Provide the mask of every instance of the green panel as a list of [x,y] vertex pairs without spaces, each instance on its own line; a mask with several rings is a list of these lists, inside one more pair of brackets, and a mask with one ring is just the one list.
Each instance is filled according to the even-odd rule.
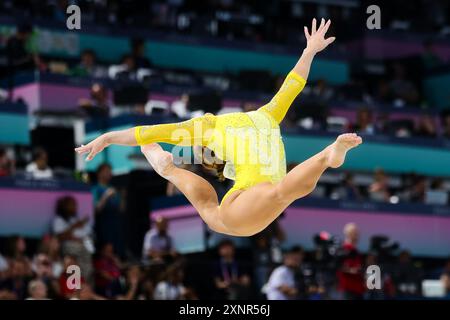
[[12,114],[0,113],[0,144],[13,144],[26,145],[30,144],[30,139],[28,119],[28,115]]
[[438,107],[440,109],[446,108],[450,108],[450,73],[440,75],[432,76],[424,80],[424,88],[425,94],[428,100],[432,106]]
[[[450,176],[450,151],[444,149],[417,147],[395,144],[383,144],[370,142],[366,142],[357,148],[349,152],[343,168],[356,170],[371,171],[379,166],[389,172],[407,173],[414,172],[427,175],[443,175]],[[321,150],[329,144],[333,142],[332,138],[286,135],[283,140],[285,145],[287,162],[299,162],[303,161]]]

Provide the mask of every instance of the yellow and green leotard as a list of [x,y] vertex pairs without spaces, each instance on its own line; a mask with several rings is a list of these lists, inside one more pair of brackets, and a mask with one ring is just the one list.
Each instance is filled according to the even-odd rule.
[[280,133],[279,124],[283,119],[293,101],[305,86],[306,81],[299,75],[291,70],[278,92],[269,103],[255,111],[224,114],[216,116],[209,114],[178,123],[147,126],[139,126],[135,128],[135,138],[139,145],[154,143],[167,143],[175,145],[188,146],[202,145],[214,151],[216,156],[225,161],[226,165],[224,173],[226,177],[235,180],[234,186],[227,192],[222,201],[234,191],[247,189],[261,182],[279,182],[286,174],[286,164],[284,148]]

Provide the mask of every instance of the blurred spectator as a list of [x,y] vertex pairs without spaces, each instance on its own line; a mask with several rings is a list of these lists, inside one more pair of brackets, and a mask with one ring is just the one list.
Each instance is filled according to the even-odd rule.
[[8,64],[13,72],[17,72],[17,71],[34,69],[35,67],[40,65],[40,61],[39,57],[35,51],[34,53],[31,49],[30,41],[33,31],[33,27],[28,24],[23,24],[18,26],[15,34],[9,38],[7,42],[6,49],[8,60]]
[[267,281],[269,277],[270,273],[274,266],[269,238],[265,232],[256,235],[254,241],[253,259],[254,273],[253,271],[255,285],[258,290],[262,288]]
[[80,63],[72,70],[71,74],[75,76],[91,77],[96,78],[101,78],[106,76],[106,70],[97,64],[97,59],[96,55],[94,51],[90,49],[87,49],[82,52],[81,57]]
[[99,294],[108,298],[113,298],[121,292],[120,283],[121,272],[122,264],[118,257],[114,254],[114,250],[113,246],[109,243],[102,245],[99,257],[96,259],[94,264],[96,277],[95,278],[96,290]]
[[234,244],[231,240],[225,239],[218,245],[219,261],[215,263],[214,274],[214,282],[215,284],[217,297],[223,299],[234,300],[245,299],[249,297],[250,292],[250,278],[242,266],[235,258],[235,248]]
[[118,192],[110,183],[112,178],[112,173],[111,166],[105,163],[100,165],[97,169],[97,183],[92,188],[96,215],[95,218],[95,232],[98,243],[112,243],[114,250],[120,257],[124,256],[125,252],[123,236],[121,211],[123,210],[123,204],[121,195]]
[[161,263],[162,262],[169,262],[178,255],[173,244],[173,238],[168,232],[169,227],[168,222],[166,218],[160,216],[155,219],[155,227],[151,228],[146,234],[144,238],[143,249],[143,260],[148,261]]
[[422,279],[420,270],[415,266],[411,258],[409,251],[403,250],[399,255],[398,260],[392,272],[392,278],[394,282],[396,289],[396,298],[401,299],[414,299],[420,297],[421,293],[421,283]]
[[14,175],[15,171],[15,161],[8,156],[7,151],[3,148],[0,147],[0,177],[5,176],[9,176]]
[[441,274],[440,278],[446,291],[446,298],[449,299],[450,299],[450,257],[446,262],[444,266],[444,268]]
[[46,255],[51,266],[52,274],[54,278],[59,278],[61,274],[64,270],[63,269],[63,262],[61,254],[61,246],[58,237],[54,236],[45,236],[42,241],[38,252]]
[[78,208],[76,199],[71,196],[65,196],[58,199],[56,206],[56,215],[53,221],[52,226],[53,233],[56,235],[61,242],[63,255],[69,255],[74,257],[77,261],[84,276],[87,281],[92,282],[93,269],[92,266],[92,255],[94,251],[93,244],[91,238],[92,229],[88,217],[80,218],[78,216]]
[[429,40],[428,40],[424,42],[423,46],[424,50],[421,56],[422,62],[425,70],[429,70],[434,69],[442,65],[444,63],[443,62],[440,57],[436,54],[433,42]]
[[375,127],[373,122],[372,111],[367,108],[361,108],[359,109],[358,109],[356,122],[352,127],[352,131],[362,134],[366,134],[371,135],[375,134]]
[[28,289],[29,297],[25,300],[48,300],[47,293],[47,286],[43,281],[39,280],[32,280],[28,285]]
[[444,187],[444,180],[441,178],[437,178],[432,180],[430,187],[426,189],[425,194],[425,198],[424,200],[425,204],[438,205],[446,205],[448,202],[448,193],[446,189]]
[[123,300],[134,300],[138,298],[141,292],[141,287],[142,273],[140,267],[137,265],[133,265],[128,268],[126,275],[126,280],[124,288],[123,287],[124,295],[119,296],[118,299]]
[[193,297],[192,293],[183,285],[184,273],[180,267],[176,265],[171,265],[167,270],[164,275],[164,279],[157,284],[155,288],[154,297],[155,300],[173,300],[192,299]]
[[44,283],[46,287],[46,292],[50,298],[56,298],[59,294],[59,285],[57,279],[53,274],[52,266],[47,255],[41,253],[37,254],[33,260],[33,267],[35,275],[35,280],[38,280]]
[[294,300],[299,298],[299,286],[297,280],[297,273],[301,265],[303,258],[303,251],[299,247],[294,247],[285,253],[283,263],[284,264],[274,269],[270,276],[267,284],[264,289],[268,300]]
[[412,105],[416,105],[419,101],[419,93],[414,83],[407,79],[406,71],[404,66],[400,64],[396,64],[393,66],[394,78],[389,82],[389,87],[393,95],[394,99],[396,99],[396,105],[400,107],[404,106],[405,104]]
[[361,192],[355,184],[353,174],[347,171],[344,175],[343,180],[341,184],[341,187],[339,187],[338,192],[341,199],[354,201],[357,200],[361,200],[362,198]]
[[381,169],[376,169],[374,173],[374,179],[373,183],[369,186],[369,195],[371,200],[379,202],[389,202],[390,194],[388,187],[388,178],[384,171]]
[[33,153],[33,162],[29,163],[26,167],[26,172],[30,174],[32,178],[37,179],[49,179],[53,178],[53,173],[52,169],[48,165],[48,155],[46,151],[42,148],[36,148]]
[[338,286],[338,290],[342,293],[344,300],[362,300],[365,292],[364,269],[363,271],[364,261],[362,256],[358,251],[357,246],[359,239],[359,230],[356,224],[352,223],[349,223],[344,226],[344,242],[342,246],[342,252],[340,257],[339,268],[337,272]]
[[0,291],[4,290],[4,294],[5,294],[11,298],[13,297],[19,300],[24,300],[27,296],[27,287],[30,280],[31,280],[32,274],[28,265],[26,261],[22,259],[14,259],[9,263],[10,268],[8,276],[0,284]]
[[146,52],[145,47],[145,41],[142,39],[132,39],[131,44],[132,50],[131,55],[134,60],[136,68],[137,69],[143,68],[148,69],[152,68],[152,62],[145,56]]
[[7,240],[7,253],[8,258],[13,259],[29,260],[26,254],[27,247],[26,245],[26,241],[23,237],[18,235],[10,236]]
[[110,109],[110,103],[108,97],[108,93],[106,88],[103,84],[96,83],[92,85],[90,92],[91,99],[80,99],[78,103],[80,107],[91,117],[104,117],[109,115]]
[[415,178],[412,185],[409,189],[409,201],[423,203],[425,199],[425,194],[427,185],[427,181],[425,177],[420,175],[415,175]]
[[319,79],[315,85],[313,87],[311,93],[313,96],[326,101],[330,100],[333,97],[334,93],[334,89],[329,86],[327,81],[325,80],[327,79]]
[[424,115],[420,117],[420,119],[419,124],[417,128],[416,133],[418,136],[431,138],[435,138],[437,135],[436,124],[434,118],[430,115]]

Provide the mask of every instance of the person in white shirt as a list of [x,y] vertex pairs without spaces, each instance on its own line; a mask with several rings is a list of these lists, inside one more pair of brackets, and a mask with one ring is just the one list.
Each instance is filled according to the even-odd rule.
[[93,280],[91,279],[93,270],[92,263],[92,255],[94,252],[94,246],[91,238],[92,228],[92,224],[87,217],[80,219],[77,215],[77,204],[76,199],[71,196],[65,196],[57,200],[56,212],[56,216],[53,221],[52,228],[53,234],[60,240],[62,247],[62,251],[64,255],[70,255],[75,257],[77,262],[79,265],[84,276],[89,281]]
[[176,266],[172,266],[168,268],[165,276],[165,280],[158,283],[156,286],[154,293],[154,300],[177,300],[184,299],[187,291],[182,283],[184,275],[182,270]]
[[48,300],[47,292],[48,292],[46,284],[43,281],[39,280],[31,280],[28,286],[29,297],[25,300]]
[[270,276],[268,281],[263,290],[266,294],[268,300],[293,300],[298,298],[298,293],[297,284],[295,278],[296,272],[300,267],[302,261],[303,255],[302,249],[298,247],[295,247],[285,253],[284,258],[283,265],[280,266],[274,269]]
[[155,221],[155,227],[151,228],[146,234],[144,238],[143,249],[143,260],[145,261],[150,260],[154,262],[162,262],[170,257],[175,258],[177,254],[173,244],[173,238],[169,235],[168,230],[168,221],[163,217],[158,217]]
[[32,178],[37,179],[49,179],[53,178],[53,172],[48,165],[48,155],[45,150],[41,148],[37,148],[34,152],[33,158],[33,162],[29,163],[26,167],[26,172],[30,174]]

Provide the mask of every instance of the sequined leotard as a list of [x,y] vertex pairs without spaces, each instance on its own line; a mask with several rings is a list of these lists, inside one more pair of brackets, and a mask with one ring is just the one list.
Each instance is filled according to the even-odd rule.
[[224,173],[225,177],[235,180],[233,187],[227,192],[222,201],[236,190],[244,190],[262,182],[270,182],[274,183],[279,181],[286,175],[286,164],[284,148],[280,133],[279,124],[283,119],[296,96],[302,91],[307,81],[291,70],[278,92],[269,103],[261,107],[257,111],[224,114],[216,116],[209,114],[178,123],[147,126],[140,126],[135,128],[135,137],[139,145],[162,142],[176,145],[187,146],[202,145],[214,151],[215,155],[226,162]]

